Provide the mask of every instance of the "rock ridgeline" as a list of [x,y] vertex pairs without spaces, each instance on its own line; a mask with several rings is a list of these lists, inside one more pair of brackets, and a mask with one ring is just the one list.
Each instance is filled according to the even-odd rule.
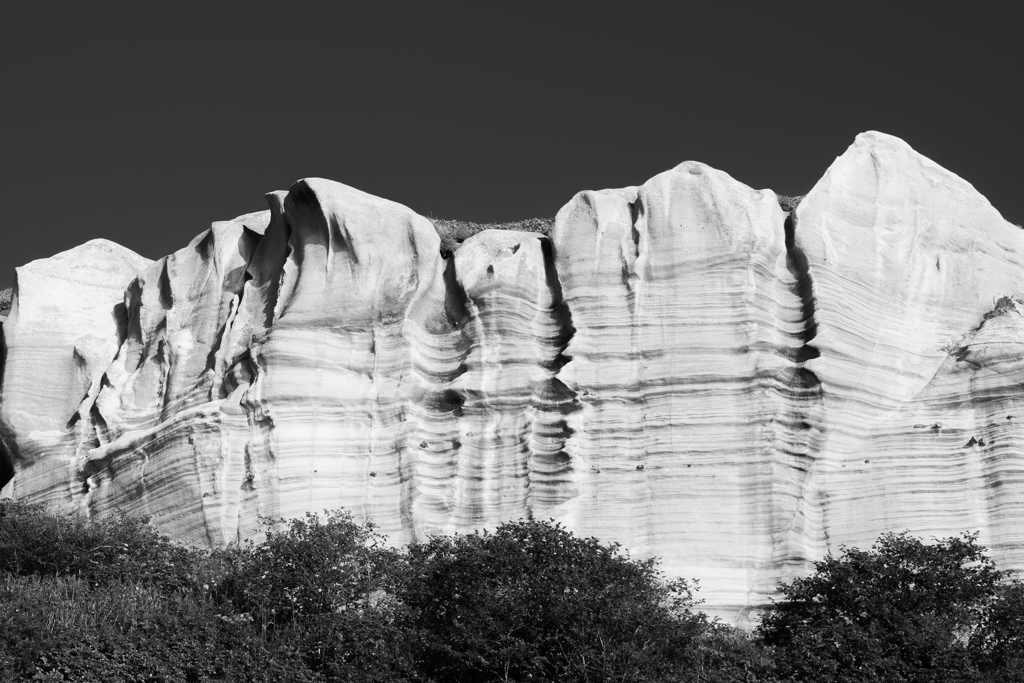
[[1010,224],[966,182],[886,134],[861,134],[792,212],[769,190],[757,191],[708,166],[689,161],[634,188],[580,192],[559,212],[551,232],[483,230],[443,255],[435,225],[405,207],[334,182],[309,178],[268,197],[271,210],[215,224],[183,249],[154,263],[103,239],[18,269],[13,306],[5,323],[0,418],[0,481],[7,496],[100,513],[120,507],[146,514],[171,535],[215,546],[258,534],[258,516],[287,517],[338,506],[373,520],[397,542],[492,526],[515,517],[555,518],[579,533],[621,542],[636,556],[659,555],[668,574],[699,578],[707,609],[741,624],[767,602],[777,583],[808,572],[810,563],[843,544],[866,547],[883,531],[907,529],[928,537],[977,530],[1001,566],[1024,570],[1024,231]]

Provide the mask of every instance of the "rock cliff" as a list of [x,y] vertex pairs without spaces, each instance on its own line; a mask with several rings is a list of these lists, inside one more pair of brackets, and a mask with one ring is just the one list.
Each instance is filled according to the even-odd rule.
[[434,224],[405,207],[326,180],[308,179],[268,198],[270,210],[215,224],[181,251],[154,262],[100,240],[18,269],[13,305],[5,323],[0,398],[0,481],[7,496],[101,513],[119,507],[150,515],[166,533],[215,546],[258,534],[258,516],[286,517],[339,506],[374,521],[397,542],[486,527],[517,517],[557,518],[579,533],[621,542],[636,556],[659,555],[668,574],[700,578],[707,609],[741,625],[766,603],[778,582],[807,572],[811,562],[843,544],[867,547],[882,531],[907,529],[927,537],[977,529],[1002,567],[1024,569],[1024,230],[1010,224],[969,184],[888,135],[863,133],[792,212],[769,190],[753,190],[720,171],[689,161],[636,187],[579,193],[559,212],[549,236],[537,231],[484,230],[444,250]]

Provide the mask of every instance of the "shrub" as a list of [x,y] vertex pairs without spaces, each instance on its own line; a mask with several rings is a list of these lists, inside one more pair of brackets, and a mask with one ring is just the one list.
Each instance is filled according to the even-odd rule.
[[179,591],[170,594],[155,587],[128,582],[111,582],[95,585],[76,577],[17,577],[9,575],[0,578],[0,674],[3,680],[135,682],[145,680],[176,681],[236,680],[257,681],[317,681],[321,678],[306,668],[300,656],[286,648],[269,646],[255,632],[224,615],[222,608],[200,595]]
[[685,660],[685,650],[705,622],[690,612],[693,602],[690,585],[682,581],[663,583],[655,561],[635,561],[621,554],[617,545],[603,545],[595,539],[579,539],[557,524],[534,522],[505,523],[494,532],[433,539],[409,548],[409,577],[398,596],[408,607],[421,636],[420,657],[422,675],[436,681],[626,681],[673,680],[677,668]]
[[249,619],[275,648],[285,647],[299,653],[310,668],[338,680],[390,681],[407,673],[411,666],[401,606],[392,598],[400,568],[400,554],[383,546],[384,538],[375,532],[371,523],[356,524],[347,512],[327,512],[324,518],[308,512],[305,518],[291,520],[283,531],[268,530],[265,541],[257,545],[250,543],[222,554],[227,568],[215,594],[231,603],[239,619]]
[[977,534],[944,539],[929,545],[904,533],[882,535],[869,552],[844,547],[840,557],[828,557],[815,564],[815,574],[779,587],[784,597],[763,619],[758,632],[765,643],[778,649],[779,674],[800,681],[964,681],[979,680],[977,647],[971,648],[971,638],[985,623],[999,591],[999,582],[1005,577],[976,543]]
[[768,681],[774,680],[775,665],[772,651],[746,633],[736,628],[715,621],[703,623],[703,630],[687,649],[683,680],[705,683],[722,683]]
[[41,507],[12,501],[0,501],[0,571],[16,575],[73,576],[95,583],[103,583],[128,579],[171,589],[191,586],[193,567],[200,554],[173,542],[153,529],[145,518],[134,518],[122,513],[91,520],[79,514],[58,515],[49,513]]
[[996,598],[987,611],[983,622],[971,638],[970,643],[980,669],[988,681],[1009,683],[1024,681],[1024,585],[1017,580],[999,588]]
[[304,519],[292,519],[283,531],[273,531],[273,521],[267,521],[268,529],[265,540],[256,546],[250,542],[226,555],[230,565],[229,574],[220,589],[241,612],[251,614],[258,622],[283,624],[302,617],[335,613],[382,605],[387,602],[385,591],[393,586],[393,566],[398,562],[399,554],[384,547],[384,537],[375,533],[371,523],[356,524],[348,512],[328,512],[323,520],[316,513],[307,513]]
[[138,520],[119,515],[92,521],[75,516],[51,515],[34,506],[3,502],[0,519],[0,678],[21,680],[188,681],[223,680],[282,681],[481,681],[485,680],[580,681],[700,681],[765,680],[771,673],[769,654],[743,634],[695,612],[690,583],[664,581],[654,560],[635,561],[622,554],[618,546],[576,537],[558,525],[525,521],[500,526],[497,532],[435,539],[400,552],[387,548],[371,524],[356,524],[347,513],[310,514],[267,533],[265,540],[211,553],[182,549]]

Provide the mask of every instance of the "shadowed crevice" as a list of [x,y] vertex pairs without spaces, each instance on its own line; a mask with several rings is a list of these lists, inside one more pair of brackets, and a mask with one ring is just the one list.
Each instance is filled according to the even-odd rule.
[[638,258],[640,253],[640,242],[641,236],[636,226],[642,210],[642,205],[639,197],[634,201],[629,203],[628,207],[630,215],[630,236],[633,243],[633,254],[634,258]]
[[800,301],[801,321],[801,328],[798,334],[801,344],[793,360],[799,364],[820,356],[819,350],[811,343],[817,335],[816,306],[813,282],[807,258],[802,249],[796,244],[795,237],[796,223],[795,212],[791,212],[786,218],[784,223],[787,268],[795,280],[794,292]]
[[546,283],[551,294],[552,303],[550,315],[557,325],[559,335],[552,341],[558,349],[558,354],[549,369],[556,371],[568,363],[571,357],[564,352],[576,332],[569,307],[564,298],[561,283],[559,279],[555,262],[554,247],[549,237],[540,237],[541,250],[544,262]]
[[170,310],[173,306],[173,295],[168,270],[168,258],[164,258],[163,263],[158,280],[158,295],[160,304],[164,310]]
[[457,277],[454,254],[445,260],[445,267],[443,275],[445,287],[445,313],[450,326],[459,330],[470,317],[469,296]]

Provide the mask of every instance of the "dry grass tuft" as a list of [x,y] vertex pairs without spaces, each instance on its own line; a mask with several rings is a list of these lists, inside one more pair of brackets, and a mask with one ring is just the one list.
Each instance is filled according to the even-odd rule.
[[777,195],[779,204],[783,211],[790,212],[794,211],[802,200],[806,197],[806,193],[805,195],[788,196],[784,195]]
[[554,225],[554,218],[537,218],[501,223],[478,223],[467,221],[431,218],[433,224],[441,239],[441,253],[446,257],[453,253],[468,238],[484,230],[491,229],[521,231],[550,235]]

